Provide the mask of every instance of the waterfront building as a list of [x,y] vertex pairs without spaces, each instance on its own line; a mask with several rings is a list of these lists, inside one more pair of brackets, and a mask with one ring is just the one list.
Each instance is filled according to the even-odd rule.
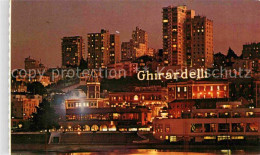
[[253,141],[257,142],[260,135],[259,131],[260,119],[260,109],[252,107],[245,107],[239,102],[217,102],[216,108],[206,109],[193,108],[191,112],[191,117],[189,118],[176,119],[166,118],[156,118],[153,122],[154,136],[156,139],[163,140],[171,142],[186,141],[193,142],[219,142],[223,140],[243,140]]
[[61,126],[61,130],[66,131],[136,131],[146,129],[144,130],[150,129],[148,125],[151,121],[151,111],[145,107],[137,107],[133,108],[131,107],[127,108],[121,107],[116,107],[110,106],[109,101],[104,98],[101,98],[100,93],[100,83],[97,78],[96,74],[89,77],[86,84],[87,89],[86,92],[86,96],[72,97],[65,100],[66,121],[60,121],[59,123]]
[[64,37],[63,36],[61,45],[62,53],[62,65],[63,67],[74,66],[79,66],[80,64],[81,59],[85,59],[85,45],[81,36],[73,36],[69,37]]
[[68,131],[136,131],[149,128],[148,124],[150,123],[151,119],[151,115],[150,110],[144,107],[142,109],[142,107],[134,109],[130,108],[96,108],[80,107],[67,109],[67,106],[66,108],[66,121],[64,122],[60,122],[60,126],[61,125],[63,130]]

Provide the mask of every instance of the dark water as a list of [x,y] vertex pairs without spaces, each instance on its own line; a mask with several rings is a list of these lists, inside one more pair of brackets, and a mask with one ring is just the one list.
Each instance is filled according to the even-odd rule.
[[149,154],[154,155],[167,155],[171,154],[178,155],[211,155],[220,154],[225,155],[242,154],[246,155],[249,154],[256,155],[260,154],[260,148],[251,148],[246,150],[244,149],[238,150],[240,149],[232,150],[224,150],[204,149],[194,149],[186,151],[173,149],[175,150],[169,149],[121,149],[105,151],[97,152],[71,152],[67,153],[63,152],[32,152],[26,151],[16,152],[12,152],[12,155],[47,155],[45,154],[52,155],[92,155],[99,154],[118,155],[122,154],[129,155],[145,155]]

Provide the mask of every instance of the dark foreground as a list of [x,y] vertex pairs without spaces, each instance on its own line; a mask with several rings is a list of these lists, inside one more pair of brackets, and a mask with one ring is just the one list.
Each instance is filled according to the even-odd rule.
[[29,134],[27,133],[25,134],[11,134],[12,141],[11,146],[12,154],[26,154],[45,154],[64,155],[62,154],[71,155],[75,155],[94,154],[98,153],[113,154],[195,154],[199,153],[214,154],[260,154],[260,145],[257,143],[248,145],[247,143],[242,142],[236,143],[232,142],[220,143],[222,144],[217,143],[213,144],[207,143],[192,144],[188,143],[170,143],[157,141],[151,137],[153,136],[146,135],[151,141],[144,143],[133,143],[133,141],[139,141],[144,140],[135,133],[85,133],[79,135],[75,133],[66,133],[62,134],[58,143],[50,142],[50,135],[46,134],[41,134],[33,133]]
[[[98,145],[100,146],[94,145],[90,145],[86,146],[82,145],[64,145],[59,147],[55,146],[50,146],[48,147],[49,151],[38,151],[34,150],[28,151],[21,151],[23,150],[17,151],[12,151],[12,155],[21,155],[19,154],[26,155],[46,154],[55,155],[77,155],[100,154],[152,154],[156,154],[163,155],[167,154],[186,155],[207,154],[207,155],[214,154],[260,154],[260,150],[259,147],[246,146],[240,147],[231,147],[228,149],[224,147],[204,146],[190,146],[186,147],[180,146],[168,146],[162,145],[150,146],[144,145],[126,146],[120,145],[116,146],[112,145]],[[32,145],[28,146],[25,145],[25,147],[29,147],[33,149]],[[52,151],[50,150],[52,147]]]

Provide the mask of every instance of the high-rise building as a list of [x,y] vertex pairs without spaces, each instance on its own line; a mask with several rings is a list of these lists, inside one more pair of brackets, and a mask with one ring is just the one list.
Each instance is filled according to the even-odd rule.
[[186,6],[181,6],[175,7],[169,6],[163,8],[163,37],[164,63],[166,66],[179,65],[185,65],[186,63],[185,58],[186,60],[185,38],[186,40],[185,29],[186,25],[185,27],[187,13],[188,11],[193,12],[193,10],[187,10]]
[[185,31],[185,42],[186,60],[185,59],[184,57],[184,62],[186,61],[188,61],[186,62],[187,66],[192,66],[192,35],[193,29],[192,31],[193,27],[192,20],[193,19],[195,15],[195,11],[193,10],[187,10],[186,14]]
[[62,66],[79,66],[80,64],[80,60],[85,58],[85,48],[83,40],[81,36],[73,36],[71,37],[64,37],[63,36],[61,45],[62,47]]
[[178,66],[197,67],[212,67],[213,63],[213,24],[211,20],[209,20],[205,17],[195,16],[195,10],[188,10],[186,6],[178,6],[176,7],[170,6],[163,8],[163,21],[162,19],[163,27],[163,60],[165,66],[173,66],[180,65]]
[[137,58],[147,54],[148,50],[148,36],[147,32],[143,30],[138,27],[136,27],[136,28],[132,33],[132,40],[131,38],[129,42],[123,42],[121,46],[122,51],[121,49],[122,60],[133,60],[137,59]]
[[120,45],[121,47],[120,39],[119,35],[115,34],[110,34],[108,30],[101,29],[101,32],[99,33],[89,33],[88,36],[88,68],[91,69],[104,68],[109,64],[114,64],[120,62],[121,58],[121,54]]
[[133,51],[132,53],[133,49],[133,41],[131,40],[128,42],[122,42],[121,47],[121,60],[123,61],[130,60],[132,59],[132,55]]
[[89,33],[88,36],[88,68],[90,69],[105,68],[106,65],[109,64],[109,54],[110,38],[110,34],[108,30],[106,30],[102,29],[100,33]]
[[110,60],[109,64],[113,64],[118,63],[121,61],[121,50],[120,39],[119,35],[115,34],[110,34],[110,41],[109,56],[109,62]]
[[192,21],[193,32],[192,33],[192,61],[191,66],[194,67],[199,67],[212,68],[213,66],[214,60],[213,55],[214,57],[213,46],[213,21],[206,18],[207,17],[195,16],[193,20]]

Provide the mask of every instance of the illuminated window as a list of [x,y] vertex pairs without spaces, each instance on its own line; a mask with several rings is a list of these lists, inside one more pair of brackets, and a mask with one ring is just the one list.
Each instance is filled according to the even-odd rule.
[[138,100],[138,96],[136,94],[134,97],[135,102],[136,101]]
[[177,87],[177,92],[180,92],[180,87]]
[[220,141],[230,139],[230,136],[218,136],[218,141]]
[[213,86],[211,86],[210,90],[213,91]]
[[168,21],[166,18],[164,21],[163,19],[163,23],[167,23]]
[[184,92],[188,91],[187,90],[187,87],[184,87]]
[[175,136],[170,136],[170,142],[176,142],[177,141],[177,137]]
[[207,140],[211,140],[216,139],[216,136],[204,136],[204,139]]
[[217,90],[220,90],[220,86],[217,86]]
[[231,139],[244,139],[244,136],[232,136]]

